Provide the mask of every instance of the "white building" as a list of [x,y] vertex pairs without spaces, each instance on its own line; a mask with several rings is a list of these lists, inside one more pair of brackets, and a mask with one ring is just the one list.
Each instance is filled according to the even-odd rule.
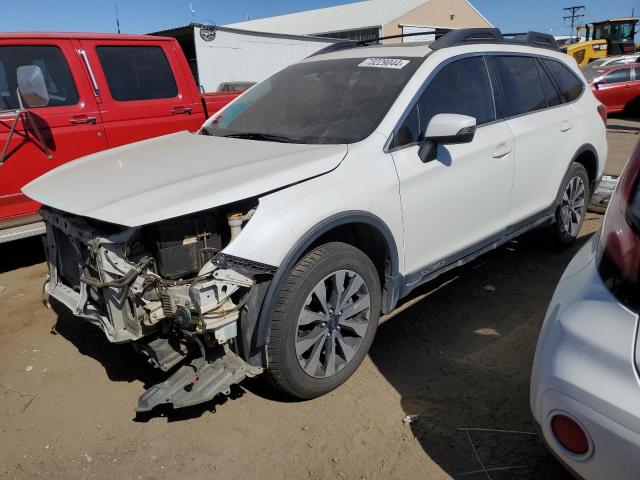
[[196,81],[206,91],[215,91],[220,83],[231,81],[260,81],[281,69],[306,57],[338,39],[365,40],[405,33],[426,33],[424,35],[388,40],[389,43],[404,41],[425,41],[434,39],[434,34],[428,35],[436,28],[449,29],[493,26],[466,0],[368,0],[355,3],[232,24],[211,29],[193,25],[157,32],[153,35],[171,36],[178,40],[187,58]]
[[[452,29],[474,27],[492,27],[491,23],[467,0],[369,0],[354,3],[237,23],[226,25],[229,27],[271,33],[282,33],[300,35],[310,35],[334,38],[358,40],[367,40],[378,37],[425,31],[429,31],[434,28]],[[405,41],[421,41],[421,37],[408,37]],[[402,40],[390,40],[389,43],[399,42]]]
[[257,82],[331,44],[332,40],[307,36],[256,32],[223,27],[206,28],[196,25],[191,25],[153,33],[153,35],[173,37],[177,39],[187,59],[196,82],[206,92],[216,91],[221,82],[248,81]]

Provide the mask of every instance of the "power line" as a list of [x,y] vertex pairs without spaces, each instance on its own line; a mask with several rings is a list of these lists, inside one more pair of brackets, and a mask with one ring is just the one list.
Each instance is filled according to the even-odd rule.
[[573,37],[575,31],[574,28],[578,20],[584,17],[584,14],[580,14],[581,11],[585,11],[585,6],[579,5],[581,6],[574,6],[563,8],[564,11],[568,12],[568,15],[562,17],[565,21],[570,20],[570,35]]

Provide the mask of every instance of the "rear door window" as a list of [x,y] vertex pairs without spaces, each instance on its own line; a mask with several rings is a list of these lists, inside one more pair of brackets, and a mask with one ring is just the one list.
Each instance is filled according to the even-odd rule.
[[509,117],[524,114],[545,108],[546,104],[545,94],[534,58],[525,56],[494,56],[493,60],[500,87],[503,112],[504,117]]
[[628,82],[631,80],[631,68],[623,68],[621,69],[615,70],[607,74],[603,77],[605,84],[612,84]]
[[175,79],[169,63],[162,48],[157,46],[97,46],[96,51],[103,69],[113,99],[117,101],[128,101],[173,98],[179,95]]
[[10,46],[0,46],[0,110],[13,109],[19,108],[19,103],[17,95],[17,70],[20,66],[37,65],[42,71],[49,96],[49,107],[76,105],[79,101],[79,96],[67,62],[59,47],[51,45],[12,45]]
[[538,64],[538,68],[540,76],[548,107],[556,106],[562,103],[562,100],[558,91],[546,70],[545,70],[541,64]]
[[582,93],[584,89],[584,84],[569,68],[557,61],[548,59],[544,59],[543,62],[544,62],[559,88],[566,102],[570,102],[578,98]]

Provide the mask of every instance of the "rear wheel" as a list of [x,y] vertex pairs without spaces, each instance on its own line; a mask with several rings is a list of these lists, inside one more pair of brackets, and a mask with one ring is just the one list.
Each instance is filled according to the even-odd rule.
[[549,228],[552,239],[555,244],[562,247],[572,244],[576,239],[583,224],[588,202],[590,200],[589,179],[587,172],[583,165],[574,162],[571,166],[564,179],[556,201],[555,217],[555,221]]
[[278,295],[278,299],[272,317],[270,337],[267,347],[268,369],[269,377],[274,384],[292,396],[304,399],[316,397],[331,391],[348,379],[361,363],[371,344],[377,328],[381,303],[380,282],[375,266],[363,252],[347,244],[335,242],[320,246],[301,259],[288,275]]

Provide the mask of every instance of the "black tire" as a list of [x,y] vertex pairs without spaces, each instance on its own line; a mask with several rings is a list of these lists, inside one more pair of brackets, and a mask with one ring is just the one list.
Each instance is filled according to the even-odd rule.
[[[564,248],[569,246],[575,242],[584,221],[587,212],[587,208],[591,198],[590,185],[588,174],[584,166],[578,163],[572,163],[562,182],[556,199],[554,221],[547,229],[552,245],[557,248]],[[568,218],[566,213],[570,208],[567,204],[567,198],[565,195],[568,191],[571,182],[578,182],[584,189],[582,196],[583,205],[580,217],[576,223],[572,222],[577,216],[569,214]],[[565,220],[570,217],[571,224],[568,228]]]
[[[277,387],[292,396],[301,399],[310,399],[323,395],[336,388],[348,379],[359,366],[370,347],[376,332],[381,309],[381,293],[378,272],[370,259],[359,249],[344,243],[332,242],[318,247],[303,257],[289,273],[277,294],[276,303],[271,315],[270,337],[267,345],[268,379]],[[332,286],[338,284],[341,272],[345,272],[342,283],[345,288],[338,296],[344,298],[361,279],[364,284],[345,306],[335,313],[346,313],[350,306],[353,312],[365,304],[368,293],[368,309],[358,314],[347,321],[357,324],[361,336],[356,336],[346,324],[341,327],[336,315],[326,317],[328,323],[316,320],[308,325],[300,326],[304,308],[306,313],[310,311],[313,304],[318,312],[311,315],[324,315],[326,304],[318,306],[319,297],[315,292],[317,288],[326,288],[326,299]],[[319,334],[310,354],[309,359],[317,347],[320,352],[316,354],[328,364],[327,348],[332,350],[331,372],[340,365],[340,369],[329,375],[329,366],[325,365],[325,378],[318,378],[308,373],[301,363],[312,361],[301,358],[297,349],[302,349],[300,342],[317,330]],[[359,342],[357,348],[344,348],[346,339],[353,344]],[[325,324],[328,334],[323,341]],[[354,306],[364,298],[364,303]],[[347,349],[352,356],[348,360]],[[368,316],[368,325],[365,320],[363,316]],[[332,305],[337,302],[326,301]]]

